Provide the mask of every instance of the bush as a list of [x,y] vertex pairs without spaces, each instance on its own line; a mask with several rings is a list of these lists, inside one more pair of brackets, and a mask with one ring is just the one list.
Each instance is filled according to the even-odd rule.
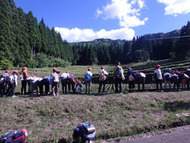
[[8,60],[4,59],[6,60],[1,60],[0,63],[1,70],[2,69],[4,70],[12,68],[13,66],[12,62]]

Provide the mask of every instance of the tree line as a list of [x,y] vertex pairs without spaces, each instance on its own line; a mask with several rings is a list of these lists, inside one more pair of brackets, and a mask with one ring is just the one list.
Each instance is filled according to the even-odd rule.
[[67,42],[62,40],[61,35],[54,30],[54,28],[50,28],[46,26],[43,19],[38,23],[37,17],[34,17],[32,11],[25,13],[21,7],[17,8],[13,0],[1,0],[0,3],[0,63],[1,67],[5,66],[12,67],[10,66],[20,67],[24,66],[33,67],[56,66],[66,66],[72,62],[73,53]]
[[[25,66],[30,67],[53,67],[66,66],[71,64],[73,65],[110,64],[115,64],[118,60],[123,64],[133,62],[145,61],[149,60],[174,59],[179,59],[190,58],[190,36],[190,22],[189,22],[179,30],[177,30],[164,34],[165,33],[149,34],[138,37],[134,37],[132,41],[122,40],[99,39],[92,41],[87,42],[69,43],[65,40],[62,40],[60,33],[56,32],[54,28],[49,28],[45,23],[42,18],[39,23],[36,17],[34,17],[32,11],[25,13],[21,7],[17,8],[13,0],[1,0],[0,3],[0,67],[3,68],[12,67],[10,66],[19,67]],[[178,38],[172,38],[174,37],[180,37]]]

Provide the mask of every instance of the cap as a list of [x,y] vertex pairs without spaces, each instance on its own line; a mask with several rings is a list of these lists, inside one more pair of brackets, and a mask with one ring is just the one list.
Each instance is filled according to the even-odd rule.
[[117,65],[121,65],[121,63],[119,62],[117,62]]
[[82,125],[84,123],[79,123],[78,126]]
[[60,70],[55,71],[58,73],[60,73]]
[[92,71],[92,69],[90,68],[88,68],[88,71]]
[[76,82],[80,84],[82,82],[80,81]]
[[13,73],[17,73],[18,75],[18,71],[16,70],[14,70]]
[[103,66],[101,66],[101,69],[105,69],[105,67]]
[[26,129],[22,129],[22,132],[26,133],[25,134],[25,136],[28,136],[28,133]]
[[156,68],[160,68],[160,65],[158,64],[157,63]]
[[129,70],[131,70],[131,67],[128,67]]
[[27,70],[27,67],[23,67],[23,70]]
[[5,70],[5,73],[9,73],[9,70]]
[[57,69],[55,68],[53,68],[53,71],[57,71]]

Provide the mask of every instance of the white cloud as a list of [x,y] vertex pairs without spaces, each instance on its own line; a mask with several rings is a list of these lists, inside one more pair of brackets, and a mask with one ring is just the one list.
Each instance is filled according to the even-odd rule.
[[101,31],[95,31],[91,29],[86,29],[72,28],[74,29],[63,28],[55,27],[55,30],[61,34],[63,40],[65,40],[69,42],[76,42],[85,41],[89,41],[101,38],[109,38],[114,40],[118,39],[122,39],[131,40],[135,35],[135,33],[133,29],[125,28],[118,29],[114,30],[107,31],[104,29],[99,30]]
[[98,9],[97,12],[97,16],[103,16],[104,19],[118,19],[119,21],[120,27],[124,27],[127,28],[132,27],[136,27],[142,25],[146,24],[145,23],[148,19],[147,17],[142,20],[140,20],[140,11],[145,5],[144,1],[142,0],[130,0],[132,1],[126,0],[111,0],[111,3],[106,5],[107,6],[103,6],[102,10]]
[[190,1],[188,0],[156,0],[160,3],[162,3],[166,5],[165,11],[165,15],[172,15],[176,16],[180,14],[185,14],[190,13]]

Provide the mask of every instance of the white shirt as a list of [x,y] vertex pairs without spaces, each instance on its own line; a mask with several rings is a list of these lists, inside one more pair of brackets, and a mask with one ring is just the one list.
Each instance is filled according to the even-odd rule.
[[85,75],[90,74],[90,76],[92,76],[92,72],[91,71],[87,71],[85,74]]
[[154,73],[156,73],[156,75],[157,79],[162,80],[163,78],[162,79],[162,74],[160,69],[156,69],[155,71],[154,69]]
[[62,73],[60,77],[63,79],[64,79],[68,78],[69,74],[70,73]]

